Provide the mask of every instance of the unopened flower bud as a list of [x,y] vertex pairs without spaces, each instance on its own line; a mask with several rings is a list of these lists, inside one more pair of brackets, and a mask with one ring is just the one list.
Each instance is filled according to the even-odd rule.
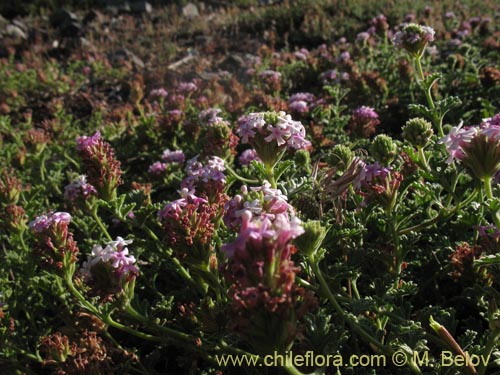
[[391,137],[381,134],[374,138],[373,142],[370,149],[372,155],[376,160],[385,165],[389,165],[393,161],[397,154],[398,149],[396,144]]
[[303,223],[303,228],[305,232],[301,235],[295,239],[295,244],[299,251],[303,254],[307,256],[311,256],[315,254],[319,249],[326,236],[328,229],[322,226],[320,221],[314,220],[310,220]]
[[302,149],[296,151],[294,159],[297,165],[307,170],[307,171],[311,171],[310,170],[311,161],[309,151]]
[[328,161],[330,165],[338,170],[344,172],[351,163],[354,157],[354,154],[350,148],[346,146],[341,144],[336,144],[332,149],[328,158]]
[[419,148],[423,148],[429,141],[433,134],[432,124],[424,119],[422,118],[413,118],[408,120],[405,125],[402,129],[403,131],[402,135],[405,140],[413,146]]

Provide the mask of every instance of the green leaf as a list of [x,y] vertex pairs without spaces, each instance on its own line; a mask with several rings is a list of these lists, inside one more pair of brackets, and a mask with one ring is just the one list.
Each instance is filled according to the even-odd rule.
[[480,258],[481,259],[474,260],[474,265],[479,266],[496,265],[500,265],[500,254],[495,254],[491,255],[487,255]]
[[454,96],[450,96],[442,100],[437,101],[436,103],[436,107],[443,117],[449,110],[459,107],[462,103],[462,102],[458,97]]
[[425,106],[420,104],[409,104],[408,107],[410,111],[413,115],[419,115],[425,117],[431,118],[432,116],[432,110]]

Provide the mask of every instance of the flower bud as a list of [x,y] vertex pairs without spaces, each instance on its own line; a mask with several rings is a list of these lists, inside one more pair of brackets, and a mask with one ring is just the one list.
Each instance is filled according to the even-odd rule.
[[295,244],[299,251],[303,254],[307,256],[311,256],[315,254],[319,249],[321,245],[325,238],[329,228],[321,227],[321,222],[316,220],[309,220],[303,224],[304,233],[295,239]]
[[336,170],[345,171],[352,161],[354,157],[354,154],[350,148],[346,146],[341,144],[336,144],[332,149],[328,157],[328,161],[330,165],[336,169]]
[[381,163],[385,165],[389,165],[393,161],[397,154],[398,149],[396,144],[391,137],[381,134],[375,137],[370,148],[371,153],[374,158]]
[[424,119],[422,118],[413,118],[408,120],[405,125],[402,129],[403,131],[402,135],[405,140],[413,146],[419,148],[423,148],[429,141],[433,134],[432,124]]
[[311,161],[309,151],[302,149],[296,151],[294,159],[298,167],[304,168],[305,170],[310,171]]

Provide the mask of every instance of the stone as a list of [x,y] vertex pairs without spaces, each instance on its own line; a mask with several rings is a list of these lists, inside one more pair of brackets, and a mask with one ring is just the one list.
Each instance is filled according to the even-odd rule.
[[109,55],[109,58],[112,63],[122,63],[126,61],[131,62],[136,68],[140,69],[144,69],[145,65],[143,61],[136,55],[132,52],[126,48],[122,48]]
[[200,14],[198,9],[196,5],[192,3],[187,3],[182,9],[182,14],[187,18],[194,18],[199,17]]
[[62,37],[77,37],[81,36],[82,32],[82,27],[79,21],[77,16],[73,13],[61,7],[52,13],[49,20],[52,27],[56,28],[59,32]]
[[27,39],[27,35],[19,26],[12,24],[8,24],[6,27],[5,31],[7,35],[8,36],[12,38],[19,39]]
[[237,72],[244,68],[245,68],[245,63],[244,59],[240,56],[235,54],[232,54],[227,57],[219,64],[219,68],[230,72]]
[[103,14],[96,10],[89,10],[85,15],[82,22],[83,22],[84,25],[86,25],[93,22],[96,22],[100,24],[103,22],[104,18]]
[[4,30],[9,23],[9,21],[7,19],[0,15],[0,31]]
[[153,9],[152,5],[149,3],[145,1],[141,1],[139,2],[134,2],[130,3],[130,9],[132,13],[137,13],[139,14],[144,13],[148,13],[148,14],[152,13]]
[[62,26],[67,23],[76,22],[78,22],[78,17],[73,13],[63,8],[60,8],[56,10],[50,15],[49,21],[52,27],[56,28],[60,28]]

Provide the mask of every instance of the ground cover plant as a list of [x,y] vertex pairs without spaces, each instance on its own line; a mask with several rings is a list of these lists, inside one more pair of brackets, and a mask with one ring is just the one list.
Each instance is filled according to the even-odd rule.
[[[213,2],[195,9],[179,3],[138,12],[112,7],[71,12],[65,9],[41,10],[27,18],[1,21],[0,64],[0,373],[5,374],[490,374],[500,373],[500,195],[500,51],[499,7],[494,2],[473,6],[465,2],[409,3],[282,2],[275,5],[241,1],[235,5]],[[291,360],[312,355],[318,360],[310,362]],[[373,354],[378,362],[362,362]]]

